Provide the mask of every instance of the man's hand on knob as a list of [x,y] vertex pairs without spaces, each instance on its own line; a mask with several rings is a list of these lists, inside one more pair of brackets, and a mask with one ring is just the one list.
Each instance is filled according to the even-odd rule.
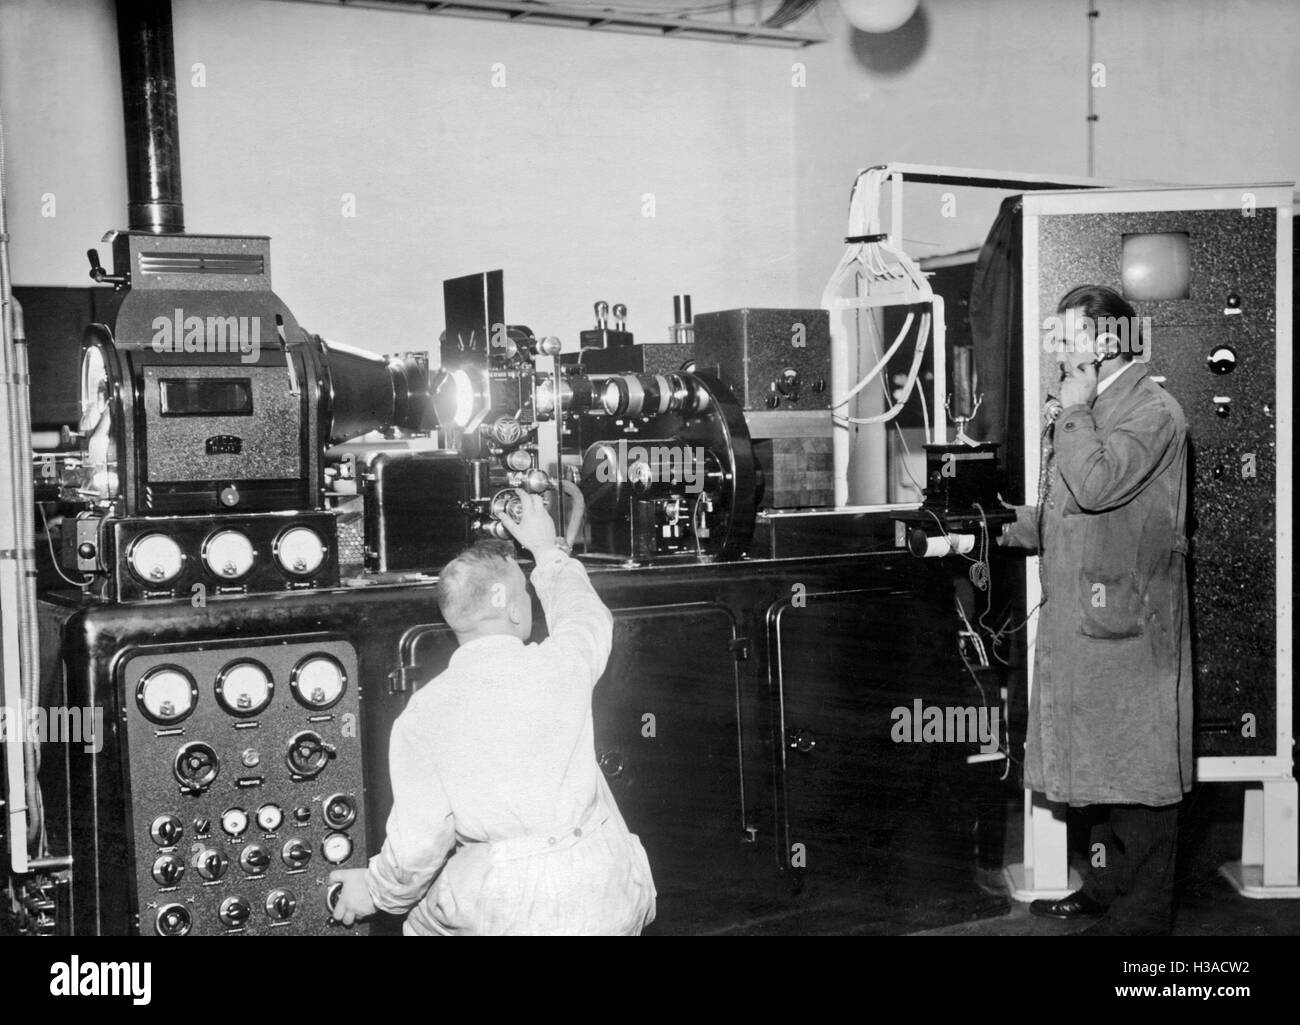
[[333,919],[349,927],[358,919],[370,917],[375,914],[376,910],[367,882],[367,869],[357,869],[340,869],[332,871],[329,877],[330,883],[341,883],[342,887],[332,910]]

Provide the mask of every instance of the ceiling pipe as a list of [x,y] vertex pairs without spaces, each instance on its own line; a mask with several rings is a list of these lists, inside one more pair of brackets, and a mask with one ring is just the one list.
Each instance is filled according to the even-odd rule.
[[160,234],[184,232],[179,134],[171,4],[168,0],[120,0],[116,4],[123,106],[125,122],[129,229]]

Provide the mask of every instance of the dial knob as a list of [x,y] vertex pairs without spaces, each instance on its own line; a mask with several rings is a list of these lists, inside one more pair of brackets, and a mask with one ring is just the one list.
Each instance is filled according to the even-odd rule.
[[301,869],[309,863],[312,857],[312,851],[309,845],[300,839],[295,838],[286,842],[282,849],[282,859],[287,866],[292,869]]
[[170,814],[164,814],[154,819],[150,829],[150,835],[158,846],[163,847],[175,846],[181,838],[184,831],[182,823],[177,816]]
[[214,881],[223,877],[228,866],[228,857],[219,849],[205,846],[195,853],[192,862],[199,874],[207,881]]
[[502,445],[511,446],[519,444],[526,436],[526,430],[517,418],[506,416],[498,419],[492,424],[491,431],[492,437]]
[[155,930],[161,936],[184,936],[190,931],[192,920],[189,911],[183,906],[179,904],[169,904],[159,909],[155,922]]
[[329,885],[326,891],[325,900],[328,909],[332,912],[336,906],[344,884],[337,882]]
[[258,844],[254,844],[245,848],[240,854],[240,864],[245,873],[252,875],[263,875],[267,870],[271,862],[271,855],[266,848]]
[[328,744],[315,732],[308,730],[297,733],[290,740],[286,757],[286,764],[296,776],[310,778],[319,774],[325,767],[329,760],[335,756],[336,750],[332,745]]
[[227,897],[222,903],[219,910],[219,916],[222,922],[231,928],[238,928],[243,926],[248,920],[251,915],[251,907],[248,901],[242,897]]
[[346,794],[338,793],[327,798],[322,804],[322,811],[326,824],[336,830],[346,829],[355,822],[357,815],[356,803],[353,798]]
[[186,868],[184,861],[175,854],[165,854],[158,857],[154,863],[152,871],[153,878],[160,886],[169,887],[176,885],[183,878]]
[[291,891],[283,889],[275,889],[268,894],[265,903],[266,914],[272,919],[278,921],[284,921],[292,917],[297,907],[297,899]]
[[219,760],[215,751],[209,744],[202,742],[191,742],[182,746],[178,751],[174,761],[174,775],[184,790],[195,792],[205,790],[216,778],[219,771]]

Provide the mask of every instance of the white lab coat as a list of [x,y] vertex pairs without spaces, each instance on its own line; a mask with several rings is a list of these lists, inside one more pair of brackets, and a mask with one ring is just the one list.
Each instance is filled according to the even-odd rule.
[[550,635],[542,644],[526,644],[508,635],[478,638],[458,648],[445,671],[416,693],[393,727],[390,756],[394,801],[383,851],[371,859],[367,880],[377,908],[396,913],[411,909],[403,929],[408,935],[459,934],[637,934],[654,919],[656,896],[648,861],[639,840],[628,830],[595,759],[591,693],[609,658],[613,621],[579,563],[557,550],[544,554],[530,577],[547,616]]

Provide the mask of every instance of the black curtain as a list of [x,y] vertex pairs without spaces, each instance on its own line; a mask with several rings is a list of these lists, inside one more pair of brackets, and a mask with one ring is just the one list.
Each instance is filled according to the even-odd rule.
[[1006,198],[979,254],[972,283],[969,312],[979,392],[984,398],[969,432],[975,439],[1002,444],[1001,458],[1007,470],[1008,490],[1002,494],[1008,501],[1023,502],[1027,500],[1021,454],[1023,447],[1022,291],[1021,196]]

